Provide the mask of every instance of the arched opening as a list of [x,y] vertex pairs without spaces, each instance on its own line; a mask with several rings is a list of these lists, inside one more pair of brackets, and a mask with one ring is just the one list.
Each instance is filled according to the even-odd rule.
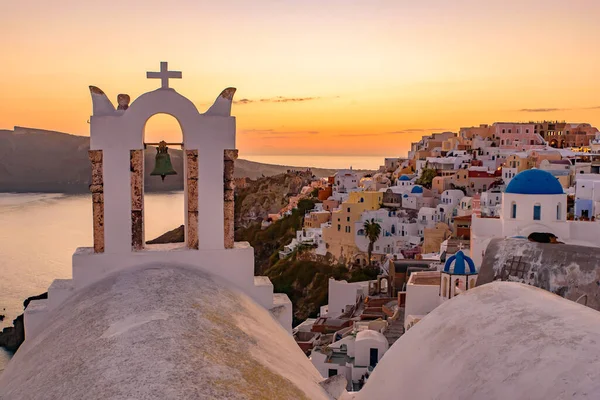
[[387,277],[382,277],[380,280],[380,286],[379,290],[380,294],[384,294],[388,293],[389,282]]
[[561,220],[562,216],[562,204],[560,203],[558,203],[557,206],[556,216],[557,220]]
[[[185,208],[183,188],[184,174],[184,158],[181,146],[175,144],[183,142],[183,135],[181,127],[176,118],[167,114],[155,114],[147,120],[144,129],[144,143],[148,143],[144,156],[144,216],[144,237],[146,242],[157,243],[164,243],[185,242],[185,231],[183,227],[185,222]],[[165,164],[157,165],[156,160],[158,146],[154,144],[163,141],[168,142],[167,150],[171,164],[177,175],[167,175],[163,181],[161,175],[151,175],[157,166],[165,168]]]
[[517,211],[517,206],[516,202],[513,201],[511,204],[511,217],[512,219],[516,219]]

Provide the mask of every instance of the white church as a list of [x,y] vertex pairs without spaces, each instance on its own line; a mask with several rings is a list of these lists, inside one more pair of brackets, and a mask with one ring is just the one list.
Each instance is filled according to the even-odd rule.
[[502,201],[499,217],[486,217],[476,210],[473,214],[471,229],[471,254],[476,266],[480,266],[487,246],[492,239],[507,237],[527,238],[531,233],[550,233],[555,235],[560,242],[600,248],[600,223],[589,221],[567,221],[567,195],[556,178],[548,172],[540,169],[529,169],[519,173],[511,180],[502,196]]
[[[181,72],[169,71],[164,62],[159,73],[148,73],[147,78],[161,78],[161,88],[139,96],[129,107],[127,95],[121,95],[117,109],[100,89],[90,86],[93,104],[90,158],[92,166],[93,247],[77,249],[73,256],[72,280],[55,280],[49,288],[48,299],[31,302],[25,313],[25,340],[0,376],[0,400],[212,399],[357,400],[402,399],[507,399],[600,398],[600,346],[600,313],[531,286],[497,281],[451,296],[406,333],[384,354],[360,392],[346,392],[346,379],[340,374],[325,380],[291,337],[291,305],[287,296],[275,294],[268,278],[253,276],[253,249],[246,243],[233,242],[233,170],[235,157],[235,119],[230,115],[234,88],[225,89],[208,110],[201,114],[193,103],[170,87],[170,79],[183,77]],[[149,117],[164,112],[176,118],[184,132],[181,146],[185,153],[185,244],[147,245],[144,236],[144,197],[143,168],[144,126]],[[514,219],[526,221],[527,208],[535,207],[539,200],[519,203]],[[548,192],[548,207],[556,207],[564,195]],[[453,283],[462,272],[455,269],[446,271]],[[520,194],[506,193],[508,204]],[[549,212],[544,207],[540,212],[543,223]],[[456,284],[470,285],[470,276]],[[556,224],[564,223],[562,213]]]

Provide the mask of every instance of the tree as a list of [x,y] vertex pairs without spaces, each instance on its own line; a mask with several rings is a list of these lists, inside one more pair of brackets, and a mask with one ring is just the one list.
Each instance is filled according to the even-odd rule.
[[433,180],[437,175],[437,171],[434,169],[424,168],[420,177],[416,182],[416,183],[429,189],[431,188],[431,185]]
[[369,266],[372,266],[372,262],[371,257],[373,249],[374,244],[378,239],[381,233],[381,226],[372,219],[371,221],[365,221],[364,225],[365,235],[369,239],[368,252],[368,256]]

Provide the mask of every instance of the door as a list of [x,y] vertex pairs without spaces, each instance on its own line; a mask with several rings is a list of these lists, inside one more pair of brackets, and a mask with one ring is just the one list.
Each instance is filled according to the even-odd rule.
[[371,348],[370,351],[370,361],[369,365],[373,367],[374,367],[377,365],[378,361],[378,349],[376,348]]

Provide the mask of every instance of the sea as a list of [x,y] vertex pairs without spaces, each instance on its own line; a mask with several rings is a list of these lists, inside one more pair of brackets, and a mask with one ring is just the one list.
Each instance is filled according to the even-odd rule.
[[[5,315],[4,321],[0,322],[0,329],[12,325],[13,319],[23,312],[23,301],[28,297],[44,293],[53,280],[59,278],[71,278],[71,257],[77,247],[88,247],[92,245],[92,204],[90,195],[38,194],[33,193],[25,194],[0,193],[0,314]],[[150,240],[183,224],[184,218],[183,192],[172,192],[168,193],[148,193],[145,197],[146,239]],[[0,348],[0,374],[12,355]]]
[[349,169],[351,166],[353,169],[376,170],[384,163],[384,156],[316,156],[294,155],[252,155],[244,154],[241,158],[252,161],[268,164],[283,165],[293,167],[303,167],[310,166],[314,168],[337,169]]

